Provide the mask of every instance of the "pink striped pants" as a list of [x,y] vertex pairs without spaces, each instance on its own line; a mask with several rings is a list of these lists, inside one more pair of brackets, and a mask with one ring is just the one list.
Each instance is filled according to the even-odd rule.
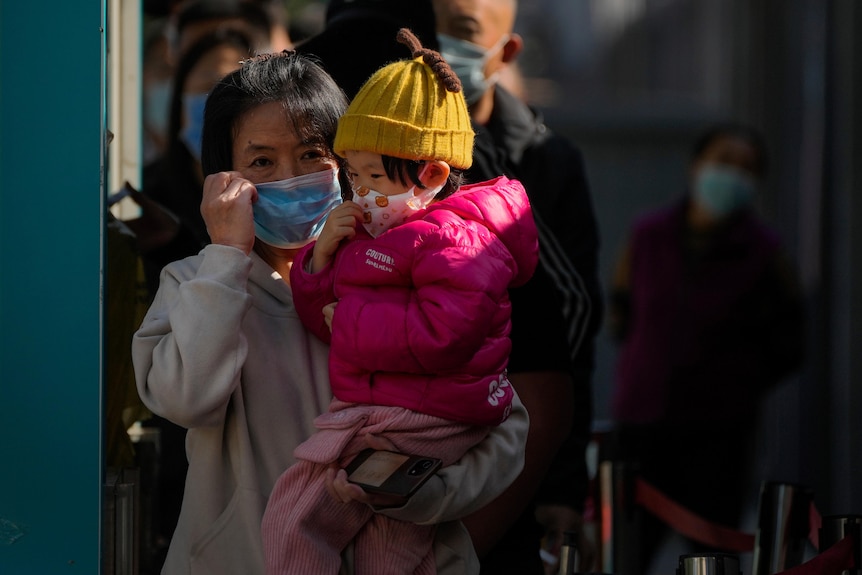
[[437,571],[432,547],[435,527],[402,522],[374,512],[369,506],[359,502],[341,503],[330,496],[325,485],[325,472],[331,463],[339,462],[342,467],[365,446],[364,436],[370,434],[387,438],[394,443],[397,451],[441,458],[444,466],[455,462],[470,448],[486,436],[488,428],[446,420],[400,408],[352,405],[335,400],[328,411],[315,421],[319,431],[295,450],[298,462],[286,470],[277,481],[269,500],[262,524],[262,535],[268,575],[336,575],[341,565],[341,551],[353,540],[355,575],[433,575]]

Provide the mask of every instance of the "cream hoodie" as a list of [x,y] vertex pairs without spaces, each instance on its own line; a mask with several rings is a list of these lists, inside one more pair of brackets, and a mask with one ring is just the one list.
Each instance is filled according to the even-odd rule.
[[[186,448],[189,467],[181,515],[167,557],[163,574],[223,574],[262,575],[264,571],[260,527],[268,496],[279,475],[294,462],[293,448],[314,432],[313,419],[326,410],[331,398],[327,374],[328,348],[304,328],[295,312],[289,285],[254,253],[249,256],[234,248],[210,244],[200,254],[168,265],[162,273],[158,293],[132,343],[138,390],[145,405],[155,413],[189,429]],[[418,523],[441,523],[435,543],[438,573],[456,575],[478,572],[478,562],[466,531],[457,519],[477,510],[500,494],[520,474],[528,424],[526,412],[516,396],[511,417],[458,463],[443,470],[402,508],[385,510],[388,516]],[[349,556],[342,571],[349,573]]]

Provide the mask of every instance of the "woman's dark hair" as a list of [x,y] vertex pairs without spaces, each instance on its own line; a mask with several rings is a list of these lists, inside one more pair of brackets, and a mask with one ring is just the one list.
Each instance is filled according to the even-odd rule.
[[721,122],[708,127],[700,134],[691,150],[690,163],[695,163],[716,140],[726,137],[739,138],[749,143],[754,149],[757,156],[756,175],[762,179],[766,174],[768,167],[768,154],[764,138],[758,130],[751,126],[735,122]]
[[191,72],[201,59],[211,51],[219,46],[226,45],[236,48],[238,52],[245,54],[247,57],[253,55],[253,40],[242,31],[234,28],[222,28],[203,36],[187,50],[178,64],[173,78],[167,138],[168,142],[168,156],[174,160],[183,163],[191,162],[192,156],[178,137],[182,126],[183,102],[182,98],[185,85]]
[[241,67],[221,80],[212,91],[206,103],[203,132],[202,163],[204,175],[233,169],[232,154],[238,119],[252,109],[269,102],[278,102],[282,105],[286,120],[291,123],[296,134],[304,141],[321,143],[331,150],[339,119],[346,109],[348,103],[344,93],[321,67],[308,57],[288,50],[280,53],[255,56],[244,62]]

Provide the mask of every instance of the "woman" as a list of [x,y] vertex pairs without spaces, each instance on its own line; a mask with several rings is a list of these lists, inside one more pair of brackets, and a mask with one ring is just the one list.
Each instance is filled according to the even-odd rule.
[[[174,78],[170,106],[167,150],[158,160],[145,168],[143,182],[144,198],[133,192],[132,199],[142,205],[142,218],[132,225],[139,240],[147,287],[147,303],[151,300],[158,286],[160,272],[166,264],[197,253],[210,241],[200,212],[201,192],[203,177],[200,162],[200,144],[203,121],[203,105],[208,94],[218,80],[239,67],[240,61],[252,55],[252,40],[239,30],[226,28],[202,36],[188,51],[179,63]],[[157,416],[144,422],[144,426],[158,428],[160,436],[156,496],[154,546],[161,557],[175,527],[180,510],[187,466],[184,450],[185,429]],[[171,212],[161,220],[171,223],[160,234],[146,233],[155,229],[141,230],[140,226],[154,214],[149,207],[154,202]]]
[[[207,101],[203,136],[202,163],[206,175],[201,210],[212,242],[198,254],[165,267],[156,297],[132,345],[140,396],[151,410],[187,428],[188,477],[180,520],[168,554],[164,573],[264,573],[260,525],[267,499],[278,476],[294,461],[293,448],[314,433],[314,417],[326,410],[330,400],[327,347],[303,328],[293,306],[288,277],[297,248],[276,248],[256,238],[256,230],[282,234],[298,247],[314,238],[321,218],[294,208],[311,206],[324,214],[337,187],[338,164],[331,148],[338,119],[347,106],[343,93],[320,67],[298,54],[288,52],[253,58],[217,85]],[[410,522],[441,523],[435,545],[439,573],[476,573],[478,563],[463,525],[453,520],[479,508],[501,492],[520,472],[527,416],[517,399],[513,413],[490,437],[428,483],[403,507],[386,509],[387,515]],[[317,174],[324,173],[311,184],[294,189],[283,208],[283,224],[277,231],[267,227],[266,213],[253,210],[257,195],[255,184]]]
[[[668,206],[639,218],[632,229],[627,249],[618,263],[613,285],[610,325],[620,344],[613,407],[621,456],[639,465],[640,475],[682,505],[710,521],[736,529],[740,520],[749,474],[749,451],[756,433],[759,402],[764,394],[799,366],[804,351],[803,306],[794,271],[776,235],[755,213],[752,202],[766,174],[767,154],[759,134],[744,125],[720,124],[707,129],[694,145],[689,166],[689,193]],[[659,521],[648,517],[641,531],[644,570],[666,531]]]

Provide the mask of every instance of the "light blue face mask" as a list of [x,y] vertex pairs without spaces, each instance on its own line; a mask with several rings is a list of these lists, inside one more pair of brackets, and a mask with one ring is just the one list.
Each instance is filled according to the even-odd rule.
[[497,73],[486,79],[484,71],[487,62],[508,40],[508,35],[502,37],[489,51],[474,43],[439,33],[437,37],[440,48],[440,53],[461,81],[463,91],[467,105],[474,105],[481,97],[497,80]]
[[342,201],[337,169],[335,168],[278,181],[255,184],[258,194],[258,200],[252,205],[256,236],[265,243],[278,248],[294,249],[306,245],[319,235],[330,211]]
[[720,164],[709,164],[700,169],[695,178],[693,192],[695,201],[714,216],[719,218],[724,217],[750,204],[753,197],[756,185],[752,178],[740,170]]
[[145,124],[149,126],[158,133],[164,135],[168,128],[168,121],[170,110],[170,101],[172,86],[170,81],[166,80],[161,80],[147,87],[144,93],[144,104],[143,111]]
[[185,124],[179,135],[180,139],[184,143],[188,150],[195,158],[199,162],[201,161],[202,135],[204,120],[204,114],[205,106],[208,94],[204,93],[202,94],[186,94],[182,96],[184,119]]

